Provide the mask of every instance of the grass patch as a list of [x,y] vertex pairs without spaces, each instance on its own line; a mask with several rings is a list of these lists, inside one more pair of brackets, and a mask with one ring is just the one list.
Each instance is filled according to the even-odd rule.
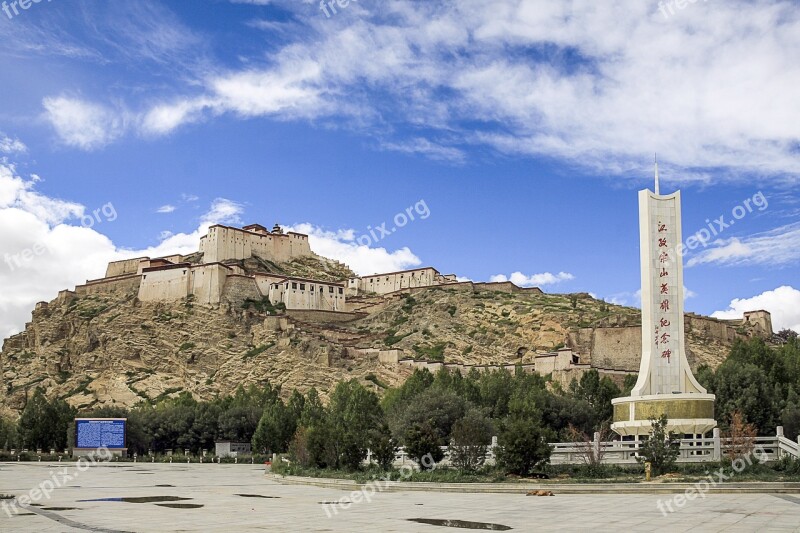
[[185,342],[180,346],[179,351],[181,352],[193,349],[196,345],[192,342]]
[[386,336],[383,341],[386,346],[392,346],[412,334],[412,331],[404,335],[397,335],[397,332],[394,330],[388,330]]
[[245,299],[241,306],[245,310],[253,309],[259,312],[271,315],[278,314],[279,311],[285,310],[285,305],[283,302],[273,305],[268,298],[264,297],[262,299],[258,300],[250,298]]
[[275,342],[270,342],[270,343],[253,348],[244,353],[243,356],[244,359],[248,359],[256,356],[264,352],[275,345]]
[[383,389],[385,389],[389,388],[387,384],[383,383],[374,373],[370,373],[365,376],[365,380],[373,383],[379,387]]
[[416,353],[421,359],[437,362],[444,362],[444,351],[448,344],[447,342],[440,342],[430,346],[426,346],[414,345],[413,348]]
[[101,305],[101,306],[82,309],[77,314],[82,318],[90,320],[100,315],[104,311],[109,307],[105,305]]

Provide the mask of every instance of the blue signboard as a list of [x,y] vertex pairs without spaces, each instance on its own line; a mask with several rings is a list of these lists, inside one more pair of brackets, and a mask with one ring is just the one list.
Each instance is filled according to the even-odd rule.
[[106,447],[110,449],[121,449],[126,447],[126,419],[76,419],[76,448],[95,448]]

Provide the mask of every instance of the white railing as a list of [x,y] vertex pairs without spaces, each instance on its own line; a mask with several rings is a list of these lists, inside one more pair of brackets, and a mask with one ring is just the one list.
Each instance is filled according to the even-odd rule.
[[[586,463],[587,455],[600,456],[602,464],[629,465],[636,464],[642,441],[599,441],[599,433],[595,433],[595,440],[591,442],[565,442],[549,443],[552,449],[550,463],[554,465],[577,465]],[[719,461],[732,446],[731,439],[721,437],[720,431],[717,427],[710,438],[681,439],[677,463],[697,463],[709,461]],[[777,461],[787,456],[800,460],[800,435],[797,442],[784,438],[783,427],[778,426],[776,436],[756,437],[753,441],[753,445],[758,447],[760,457],[766,457],[767,462]],[[414,461],[406,454],[405,450],[401,446],[395,456],[394,466],[415,465]],[[486,454],[486,464],[494,464],[495,458],[494,451],[497,441],[495,436]],[[447,447],[441,447],[445,458],[437,464],[450,465],[450,455]],[[367,457],[367,463],[371,462],[371,457]]]

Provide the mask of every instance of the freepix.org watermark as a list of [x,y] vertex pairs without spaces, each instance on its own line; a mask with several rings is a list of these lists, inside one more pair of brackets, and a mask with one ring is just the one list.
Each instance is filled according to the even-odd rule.
[[[10,2],[4,0],[0,6],[0,7],[10,20],[15,16],[20,15],[20,9],[27,10],[33,5],[43,2],[45,0],[14,0]],[[49,3],[51,0],[47,0]]]
[[[336,501],[323,503],[323,508],[328,518],[338,515],[339,511],[350,509],[352,505],[364,502],[370,503],[375,494],[382,492],[390,486],[398,483],[398,481],[392,481],[388,474],[385,476],[371,481],[367,483],[359,490],[352,491],[348,496],[344,496]],[[431,454],[427,454],[421,458],[420,464],[423,468],[429,470],[434,470],[437,466]],[[412,476],[413,468],[409,465],[403,465],[400,469],[400,481],[406,480]]]
[[413,205],[407,208],[402,212],[397,213],[392,220],[394,224],[391,228],[387,228],[388,222],[384,222],[374,228],[370,225],[367,226],[367,232],[356,239],[356,241],[359,245],[368,247],[390,236],[398,230],[404,227],[418,218],[423,221],[428,218],[431,213],[429,208],[424,200],[420,200]]
[[105,446],[93,451],[85,457],[81,457],[76,463],[73,469],[69,467],[64,467],[57,471],[49,471],[50,476],[26,493],[16,497],[12,500],[2,502],[0,506],[9,518],[33,504],[37,503],[43,500],[49,500],[54,490],[60,488],[79,477],[81,473],[85,471],[98,462],[107,461],[113,457],[112,452]]
[[[700,0],[663,0],[658,2],[658,10],[661,12],[665,19],[669,19],[671,16],[676,14],[676,10],[682,10],[689,6],[687,5],[698,3]],[[708,0],[701,0],[705,3]]]
[[[49,252],[47,245],[41,242],[36,242],[31,247],[21,250],[14,254],[4,253],[3,260],[12,272],[17,269],[31,263],[34,258],[41,256]],[[104,221],[109,222],[114,222],[117,218],[117,212],[112,203],[109,202],[101,207],[96,209],[89,213],[84,214],[81,218],[81,227],[88,228],[92,228],[96,224],[100,224]]]
[[355,2],[358,0],[320,0],[320,10],[325,14],[327,18],[331,18],[332,15],[336,15],[338,13],[337,6],[341,9],[345,9],[349,6],[351,2]]
[[729,217],[723,214],[716,218],[705,220],[707,226],[700,229],[692,234],[676,247],[669,248],[664,254],[663,266],[668,266],[678,259],[683,257],[687,250],[692,251],[701,246],[705,248],[714,242],[715,238],[719,236],[738,222],[756,210],[763,211],[767,209],[769,205],[768,199],[760,190],[751,197],[744,200],[732,209]]
[[751,452],[734,460],[729,469],[722,467],[696,483],[682,494],[676,494],[670,500],[664,501],[659,499],[655,505],[661,512],[664,517],[681,509],[689,502],[699,498],[705,499],[707,493],[710,489],[731,479],[753,464],[754,458],[757,463],[765,463],[768,459],[768,454],[762,445],[756,445]]

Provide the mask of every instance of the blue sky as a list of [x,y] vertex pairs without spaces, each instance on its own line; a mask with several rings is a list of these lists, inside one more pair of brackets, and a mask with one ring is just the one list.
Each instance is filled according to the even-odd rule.
[[[191,251],[210,222],[281,224],[311,233],[315,251],[344,260],[361,274],[424,265],[474,280],[509,279],[553,292],[585,291],[618,303],[639,305],[637,190],[653,185],[653,152],[659,153],[663,192],[683,190],[684,239],[750,201],[751,210],[686,257],[687,311],[733,317],[750,308],[769,308],[778,326],[800,328],[800,179],[800,106],[796,97],[800,74],[800,11],[794,2],[701,2],[685,5],[634,0],[607,5],[593,1],[354,1],[326,15],[318,2],[279,0],[124,2],[56,0],[0,12],[0,73],[0,257],[0,300],[0,334],[21,330],[34,303],[103,273],[106,261],[128,255]],[[424,205],[427,214],[366,247],[365,234],[409,208]]]

